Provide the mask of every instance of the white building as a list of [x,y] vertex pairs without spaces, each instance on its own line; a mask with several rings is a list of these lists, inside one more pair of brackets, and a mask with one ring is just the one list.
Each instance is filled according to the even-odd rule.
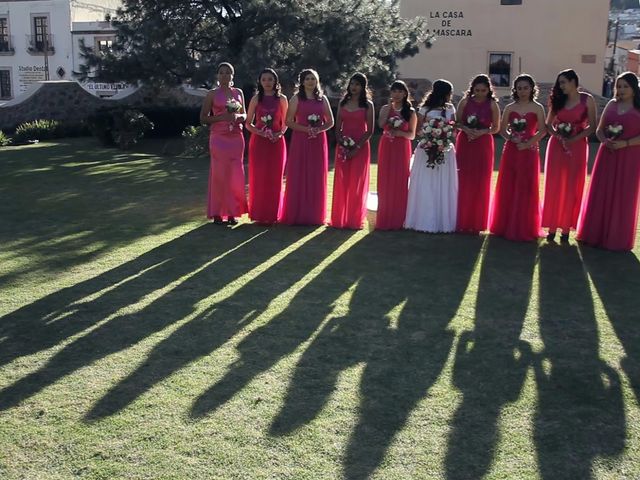
[[602,0],[402,0],[400,6],[401,16],[408,18],[423,16],[428,18],[428,30],[438,38],[431,49],[422,48],[418,55],[398,62],[401,76],[409,80],[446,78],[453,82],[457,93],[465,90],[471,77],[478,73],[488,73],[497,87],[499,95],[507,94],[511,83],[518,74],[525,72],[533,75],[539,83],[552,83],[561,69],[572,68],[576,70],[584,87],[597,93],[601,92],[603,75],[609,8],[609,1]]
[[105,15],[109,13],[113,14],[120,4],[120,0],[88,0],[84,1],[66,0],[0,0],[0,101],[11,99],[23,92],[33,83],[45,80],[73,79],[73,72],[78,70],[80,60],[78,41],[83,37],[87,45],[107,48],[115,35],[109,23],[104,21]]

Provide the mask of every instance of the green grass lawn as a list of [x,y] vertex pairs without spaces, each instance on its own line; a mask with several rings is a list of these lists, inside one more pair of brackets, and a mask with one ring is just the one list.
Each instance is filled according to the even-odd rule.
[[0,479],[450,479],[640,479],[640,246],[625,254],[580,247],[572,238],[570,246],[512,243],[499,238],[395,232],[341,231],[325,228],[255,226],[245,221],[233,228],[215,226],[204,219],[208,160],[179,158],[171,144],[147,143],[134,153],[100,148],[90,138],[0,149]]

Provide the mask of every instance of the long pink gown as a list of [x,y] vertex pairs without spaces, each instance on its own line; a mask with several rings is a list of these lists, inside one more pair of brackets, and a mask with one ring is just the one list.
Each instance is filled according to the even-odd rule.
[[[538,239],[542,234],[540,226],[539,185],[540,159],[538,148],[518,150],[516,143],[509,141],[505,143],[501,159],[497,184],[491,213],[490,228],[491,233],[515,241],[532,241]],[[532,137],[537,130],[537,115],[533,112],[527,112],[524,116],[527,121],[526,130],[520,134],[524,141]],[[512,122],[514,118],[522,116],[513,110],[509,116],[508,122]]]
[[[588,140],[585,138],[575,142],[565,148],[557,138],[553,137],[549,141],[546,154],[544,199],[542,213],[542,226],[547,227],[552,231],[560,228],[565,235],[572,228],[576,228],[582,202],[587,168],[588,154]],[[588,95],[583,93],[580,97],[580,103],[570,109],[564,108],[557,113],[555,123],[571,123],[574,127],[573,135],[578,134],[584,130],[588,123],[588,109],[587,105]]]
[[[579,220],[578,239],[586,244],[611,250],[630,250],[634,247],[637,224],[640,189],[640,145],[631,146],[611,151],[603,144],[599,148],[592,173],[589,191]],[[618,124],[623,125],[623,132],[619,139],[625,140],[640,135],[640,111],[632,109],[623,114],[618,114],[616,106],[612,105],[605,114],[605,125]]]
[[[395,230],[403,228],[407,208],[408,192],[408,184],[410,173],[411,141],[403,137],[393,137],[383,134],[379,142],[377,187],[378,191],[378,208],[375,229],[380,230]],[[400,113],[391,108],[389,118],[402,118]],[[409,131],[409,124],[405,121],[399,130]],[[384,128],[385,133],[389,131],[388,123]]]
[[[286,144],[283,136],[274,143],[268,138],[253,134],[250,139],[248,152],[249,156],[249,215],[252,220],[259,223],[271,224],[277,221],[282,205],[282,182],[286,158]],[[270,129],[273,133],[282,131],[284,119],[284,113],[281,107],[280,98],[273,96],[263,96],[262,101],[258,102],[255,112],[255,128],[266,130],[267,126],[260,118],[270,114],[273,120]]]
[[[331,226],[338,228],[361,229],[366,215],[366,201],[369,189],[370,146],[368,140],[351,159],[345,159],[343,148],[336,147],[334,181],[332,211],[331,216]],[[367,108],[360,108],[352,112],[341,106],[342,132],[343,136],[350,137],[357,142],[367,133]]]
[[[491,184],[494,162],[494,140],[491,134],[484,135],[474,140],[469,140],[465,132],[459,131],[456,141],[456,155],[459,186],[456,231],[463,233],[471,233],[476,234],[487,229],[490,205]],[[479,103],[469,97],[461,117],[464,123],[469,115],[476,115],[479,123],[478,128],[483,129],[490,128],[492,124],[492,99]]]
[[[323,225],[326,217],[326,204],[328,161],[328,151],[326,135],[323,131],[314,137],[310,137],[308,133],[300,131],[293,131],[289,147],[286,171],[286,185],[283,205],[280,222],[290,225]],[[321,121],[325,121],[324,116],[324,104],[322,100],[308,99],[300,99],[295,116],[295,122],[301,125],[309,126],[308,116],[313,114],[320,115]]]
[[[247,209],[245,194],[245,181],[243,159],[245,142],[242,131],[242,123],[217,122],[211,124],[209,137],[210,165],[208,188],[208,198],[207,215],[209,219],[215,216],[225,217],[238,217],[245,213]],[[226,112],[226,104],[229,100],[222,89],[218,89],[215,93],[212,108],[212,115],[219,115]],[[234,99],[241,103],[241,95],[240,90],[233,88],[231,92]]]

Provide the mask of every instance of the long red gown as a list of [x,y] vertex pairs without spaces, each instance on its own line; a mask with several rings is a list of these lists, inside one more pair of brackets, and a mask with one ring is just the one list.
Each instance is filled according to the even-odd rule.
[[[283,136],[273,143],[269,138],[253,134],[250,139],[248,152],[249,162],[249,215],[252,220],[259,223],[271,224],[277,221],[282,205],[282,182],[286,158],[286,144]],[[273,120],[269,129],[273,132],[279,132],[283,130],[284,114],[281,107],[280,98],[273,96],[264,96],[262,101],[258,102],[255,112],[255,127],[266,131],[267,127],[260,118],[270,114]]]
[[[491,213],[490,228],[491,233],[515,241],[532,241],[538,239],[542,233],[540,227],[539,184],[540,162],[538,147],[519,151],[515,142],[507,141],[504,147],[501,159],[497,184]],[[537,130],[537,115],[533,112],[527,112],[524,116],[527,121],[526,129],[520,135],[525,141],[533,136]],[[509,121],[522,116],[513,110],[509,116]]]
[[[408,194],[408,184],[410,173],[411,141],[403,137],[393,137],[383,134],[379,142],[377,187],[378,191],[378,206],[375,229],[380,230],[393,230],[402,229],[406,213]],[[399,112],[391,108],[389,118],[395,117],[402,118]],[[409,131],[409,124],[405,121],[399,130]],[[384,128],[385,133],[389,131],[388,123]]]
[[[459,131],[456,141],[456,155],[459,186],[456,231],[463,233],[472,233],[476,234],[487,229],[490,205],[491,183],[494,161],[494,140],[491,134],[484,135],[474,140],[469,140],[465,132]],[[479,123],[478,129],[490,128],[492,124],[492,99],[479,103],[469,97],[462,114],[463,122],[469,115],[476,115]]]
[[[283,205],[280,222],[290,225],[323,225],[326,217],[326,205],[328,158],[328,152],[326,134],[323,132],[314,137],[310,137],[308,133],[300,131],[293,131],[289,147],[286,171],[286,185]],[[299,99],[298,105],[295,117],[295,122],[301,125],[309,126],[308,116],[312,114],[320,115],[321,121],[325,121],[324,116],[324,104],[322,100],[310,99]]]
[[[361,229],[366,215],[366,203],[369,187],[370,146],[368,140],[351,159],[345,159],[343,148],[336,147],[333,195],[331,218],[331,226],[338,228]],[[342,135],[351,138],[357,142],[367,133],[367,108],[359,108],[352,112],[341,106]]]
[[[612,151],[602,144],[598,151],[592,173],[589,191],[579,220],[578,239],[586,244],[612,250],[630,250],[634,247],[638,216],[638,209],[640,189],[640,145],[632,146]],[[640,135],[640,111],[632,109],[623,114],[618,114],[616,106],[612,105],[605,114],[605,125],[618,124],[623,125],[623,132],[620,139],[625,140]]]
[[[211,123],[209,141],[210,159],[211,157],[208,187],[208,198],[207,215],[209,219],[215,216],[238,217],[245,213],[247,209],[245,194],[245,181],[243,159],[245,142],[242,131],[242,124],[226,122]],[[219,115],[226,112],[226,104],[229,99],[221,88],[215,92],[212,107],[212,115]],[[241,91],[232,87],[231,94],[236,101],[241,102]]]
[[[587,138],[577,141],[565,148],[557,138],[553,137],[548,141],[545,166],[545,180],[544,197],[542,213],[542,226],[547,227],[552,231],[559,228],[566,234],[572,228],[576,228],[581,207],[587,168],[588,154],[588,142]],[[555,124],[564,123],[571,123],[574,127],[573,135],[578,134],[586,128],[588,120],[588,109],[587,105],[588,95],[583,93],[580,97],[580,103],[570,109],[564,108],[557,113]]]

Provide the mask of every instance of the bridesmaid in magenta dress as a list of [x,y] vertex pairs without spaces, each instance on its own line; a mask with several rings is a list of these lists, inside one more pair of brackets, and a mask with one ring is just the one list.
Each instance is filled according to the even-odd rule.
[[214,224],[223,224],[223,217],[227,217],[227,222],[232,225],[238,224],[236,218],[246,213],[245,182],[243,161],[244,151],[244,139],[241,127],[245,119],[244,100],[242,90],[232,87],[234,70],[231,64],[225,62],[220,64],[217,71],[218,87],[210,91],[205,98],[200,114],[201,123],[210,125],[209,147],[211,160],[209,176],[207,216],[214,219]]
[[568,242],[570,229],[577,227],[578,218],[581,208],[588,161],[588,138],[596,129],[596,107],[592,96],[578,90],[579,80],[574,70],[563,70],[558,76],[549,99],[550,109],[546,120],[547,127],[552,136],[548,144],[546,155],[544,199],[542,213],[542,227],[549,228],[547,240],[554,241],[557,229],[562,229],[561,242]]
[[522,74],[515,79],[512,91],[513,102],[506,106],[503,114],[500,133],[506,140],[500,163],[499,174],[491,214],[490,227],[491,233],[515,241],[536,241],[541,235],[540,221],[539,186],[540,160],[538,142],[546,134],[544,109],[542,105],[535,101],[537,90],[534,79],[530,75]]
[[493,135],[500,130],[500,111],[493,94],[492,86],[488,75],[481,74],[474,77],[465,96],[460,102],[457,110],[458,114],[457,123],[461,126],[456,141],[456,153],[459,187],[456,230],[461,233],[477,234],[487,229],[490,205],[491,183],[494,164],[494,142]]
[[[336,134],[337,146],[336,150],[331,225],[336,228],[361,229],[366,215],[366,204],[369,188],[370,147],[369,140],[373,132],[374,122],[374,106],[369,97],[366,76],[361,73],[355,73],[350,80],[348,88],[338,110],[336,125]],[[343,146],[351,140],[355,145],[348,147]]]
[[258,93],[251,99],[248,109],[246,127],[251,133],[248,152],[249,162],[249,216],[253,221],[263,224],[272,224],[276,222],[279,216],[282,204],[282,182],[286,158],[286,144],[283,136],[286,129],[285,121],[288,103],[286,97],[279,92],[281,88],[276,72],[270,68],[266,68],[259,75],[257,85]]
[[403,228],[406,213],[408,196],[408,182],[410,174],[411,142],[415,137],[417,121],[417,115],[411,103],[409,89],[402,80],[396,80],[390,87],[390,102],[382,107],[378,119],[378,124],[384,131],[379,143],[377,184],[378,192],[378,206],[375,229],[380,230],[394,230]]
[[[577,238],[586,244],[611,250],[630,250],[634,248],[638,216],[638,210],[640,191],[640,89],[638,85],[638,78],[633,72],[625,72],[617,78],[615,98],[608,103],[602,115],[597,131],[597,135],[601,142],[592,173],[589,191],[580,219]],[[623,130],[616,136],[612,136],[610,128],[620,126]]]
[[300,72],[298,92],[291,98],[285,124],[293,130],[288,153],[284,202],[280,222],[290,225],[320,225],[325,224],[328,162],[328,150],[325,132],[333,127],[334,119],[328,100],[321,92],[318,73],[310,68]]

